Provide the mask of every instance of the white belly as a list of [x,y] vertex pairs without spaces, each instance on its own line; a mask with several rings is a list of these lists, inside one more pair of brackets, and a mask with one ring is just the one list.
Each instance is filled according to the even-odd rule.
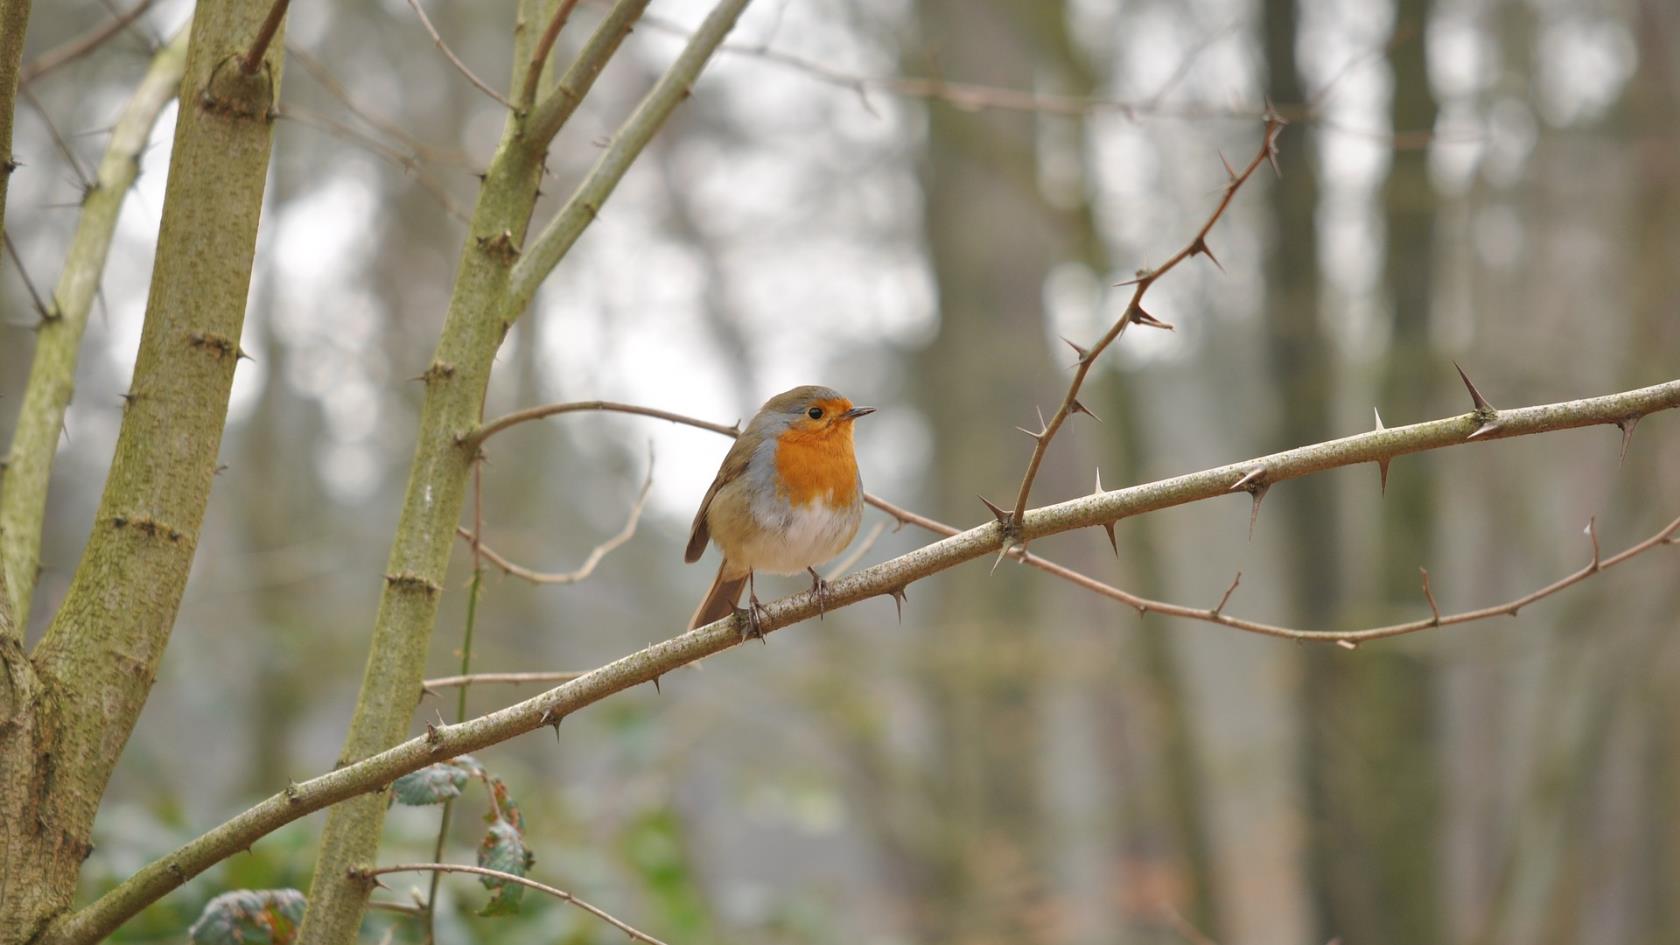
[[835,557],[843,551],[855,535],[861,519],[861,508],[856,506],[836,510],[819,502],[793,508],[781,514],[775,523],[762,522],[766,534],[776,534],[776,538],[762,538],[754,541],[745,549],[740,562],[753,570],[779,574],[794,574]]

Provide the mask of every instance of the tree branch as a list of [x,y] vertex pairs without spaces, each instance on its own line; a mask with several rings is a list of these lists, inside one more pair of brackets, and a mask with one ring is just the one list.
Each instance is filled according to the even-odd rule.
[[116,124],[93,185],[85,197],[63,269],[36,334],[36,346],[7,462],[0,474],[0,561],[14,595],[14,613],[20,634],[27,627],[37,571],[50,472],[60,438],[64,416],[73,392],[78,350],[102,276],[120,208],[139,171],[141,155],[160,112],[175,99],[185,66],[189,27],[185,26],[157,55]]
[[624,123],[591,171],[514,267],[504,321],[511,324],[528,306],[537,288],[593,220],[626,171],[681,101],[688,97],[704,65],[731,30],[749,0],[720,0],[676,59]]
[[539,81],[543,70],[553,46],[579,0],[560,0],[558,5],[545,30],[538,42],[526,72],[526,76],[520,99],[520,107],[529,108],[534,102]]
[[[340,801],[382,789],[397,777],[431,763],[481,749],[550,724],[615,693],[654,680],[684,666],[736,646],[741,641],[733,616],[650,646],[519,703],[457,725],[433,726],[428,733],[286,789],[146,867],[90,905],[50,927],[39,945],[90,945],[142,908],[199,873],[284,824]],[[1483,421],[1474,413],[1347,437],[1129,488],[1102,492],[1038,509],[1024,517],[1022,538],[1034,539],[1228,494],[1229,485],[1254,468],[1266,468],[1268,481],[1279,482],[1330,469],[1464,444]],[[808,591],[769,602],[760,620],[767,633],[865,598],[899,594],[910,583],[1000,550],[1006,537],[1000,524],[991,521],[830,583],[824,606]],[[1680,379],[1646,388],[1562,403],[1499,411],[1501,428],[1475,442],[1595,425],[1614,425],[1629,418],[1680,407]],[[1661,534],[1599,564],[1598,571],[1654,547],[1675,544],[1675,525]],[[1291,638],[1336,643],[1345,633],[1304,631]]]
[[1068,341],[1079,357],[1069,389],[1058,409],[1034,436],[1034,448],[1018,490],[1013,511],[999,517],[1009,535],[1011,544],[1018,542],[1032,486],[1050,443],[1069,415],[1078,412],[1088,413],[1078,398],[1082,384],[1098,357],[1133,323],[1170,328],[1150,316],[1142,307],[1143,298],[1152,285],[1184,260],[1194,255],[1205,255],[1217,266],[1217,260],[1207,245],[1207,236],[1229,206],[1240,188],[1262,164],[1274,158],[1277,136],[1285,123],[1274,113],[1267,113],[1260,146],[1250,162],[1238,173],[1226,165],[1228,179],[1220,200],[1191,240],[1159,266],[1141,274],[1135,280],[1132,296],[1121,316],[1107,332],[1087,349]]
[[507,883],[513,883],[537,890],[575,906],[620,930],[633,940],[653,945],[666,945],[662,941],[638,930],[601,909],[588,903],[565,891],[525,877],[488,868],[461,864],[427,863],[423,864],[399,864],[358,871],[358,878],[369,880],[381,875],[403,872],[428,871],[438,873],[462,873],[495,878]]
[[617,0],[556,86],[532,108],[527,127],[530,139],[546,147],[574,112],[607,62],[641,16],[650,0]]

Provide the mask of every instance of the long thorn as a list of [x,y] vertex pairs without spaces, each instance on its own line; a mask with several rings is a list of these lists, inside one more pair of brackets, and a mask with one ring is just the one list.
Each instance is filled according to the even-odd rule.
[[1477,413],[1486,413],[1495,412],[1495,410],[1472,382],[1463,369],[1455,360],[1453,363],[1470,395],[1473,401],[1473,405]]

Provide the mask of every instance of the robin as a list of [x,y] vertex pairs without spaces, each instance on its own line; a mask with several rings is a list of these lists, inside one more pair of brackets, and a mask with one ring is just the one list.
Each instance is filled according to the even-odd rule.
[[[684,558],[690,564],[701,558],[709,540],[715,540],[724,556],[716,577],[689,624],[690,630],[733,614],[743,616],[740,635],[763,638],[759,624],[762,607],[752,586],[756,570],[779,574],[810,573],[820,606],[826,607],[827,584],[812,566],[837,556],[854,538],[861,522],[863,493],[853,445],[853,421],[875,411],[874,407],[857,406],[831,388],[804,385],[771,397],[751,420],[724,459],[695,516]],[[737,606],[744,585],[748,587],[750,607],[743,612]]]

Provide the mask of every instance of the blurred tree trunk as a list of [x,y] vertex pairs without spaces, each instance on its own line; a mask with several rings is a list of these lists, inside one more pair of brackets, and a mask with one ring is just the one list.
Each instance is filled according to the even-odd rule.
[[[1332,930],[1364,942],[1410,943],[1441,940],[1444,926],[1441,908],[1440,761],[1432,747],[1438,733],[1438,687],[1434,667],[1404,647],[1381,647],[1345,661],[1344,682],[1355,699],[1339,708],[1340,728],[1347,738],[1340,750],[1337,794],[1346,811],[1344,840],[1348,854],[1337,871],[1355,883],[1357,899],[1347,925]],[[1463,397],[1453,390],[1430,338],[1435,291],[1436,197],[1430,177],[1428,147],[1395,149],[1383,193],[1385,224],[1384,285],[1391,311],[1390,344],[1382,370],[1379,408],[1403,423],[1447,410],[1446,396]],[[1381,561],[1383,597],[1397,612],[1413,613],[1420,595],[1418,569],[1434,561],[1437,501],[1432,462],[1398,462],[1392,467],[1382,509]],[[1397,135],[1432,133],[1438,107],[1429,84],[1426,36],[1431,0],[1400,0],[1388,59],[1393,77],[1392,128]]]
[[[1281,448],[1328,439],[1334,386],[1331,350],[1321,326],[1317,228],[1318,190],[1308,129],[1303,127],[1283,139],[1278,160],[1281,177],[1270,191],[1272,227],[1267,265],[1266,320],[1267,359],[1278,404],[1278,427],[1271,445]],[[1318,941],[1352,930],[1353,895],[1340,841],[1348,829],[1339,819],[1335,782],[1338,708],[1353,691],[1342,688],[1340,650],[1309,646],[1300,650],[1300,777],[1304,794],[1306,866]],[[1321,477],[1291,483],[1270,500],[1285,532],[1289,572],[1285,598],[1296,623],[1322,628],[1336,615],[1336,595],[1344,577],[1337,546],[1340,528],[1333,482]],[[1291,1],[1265,5],[1264,38],[1271,100],[1284,103],[1304,102],[1308,96],[1295,55],[1301,30],[1299,8]]]
[[[1013,425],[1032,426],[1034,402],[1053,395],[1044,381],[1059,378],[1044,343],[1041,292],[1051,261],[1052,224],[1036,190],[1035,119],[1031,114],[963,111],[937,101],[928,105],[928,129],[920,173],[925,202],[926,237],[939,297],[938,335],[915,360],[916,395],[933,435],[931,469],[961,471],[961,483],[929,483],[928,505],[940,518],[967,524],[986,514],[972,494],[979,490],[1003,505],[1010,504],[1029,453],[1029,441],[1010,432]],[[933,720],[929,813],[939,824],[922,849],[923,861],[905,871],[919,880],[909,897],[921,910],[916,940],[1034,942],[1045,937],[1034,917],[1039,860],[1039,769],[1035,755],[1040,632],[1031,577],[1007,564],[989,575],[985,567],[962,569],[939,587],[937,601],[911,603],[928,621],[920,664]],[[1035,66],[1015,31],[1036,0],[977,5],[961,0],[922,0],[916,5],[926,56],[907,51],[905,72],[927,72],[1017,87],[1032,86]]]

